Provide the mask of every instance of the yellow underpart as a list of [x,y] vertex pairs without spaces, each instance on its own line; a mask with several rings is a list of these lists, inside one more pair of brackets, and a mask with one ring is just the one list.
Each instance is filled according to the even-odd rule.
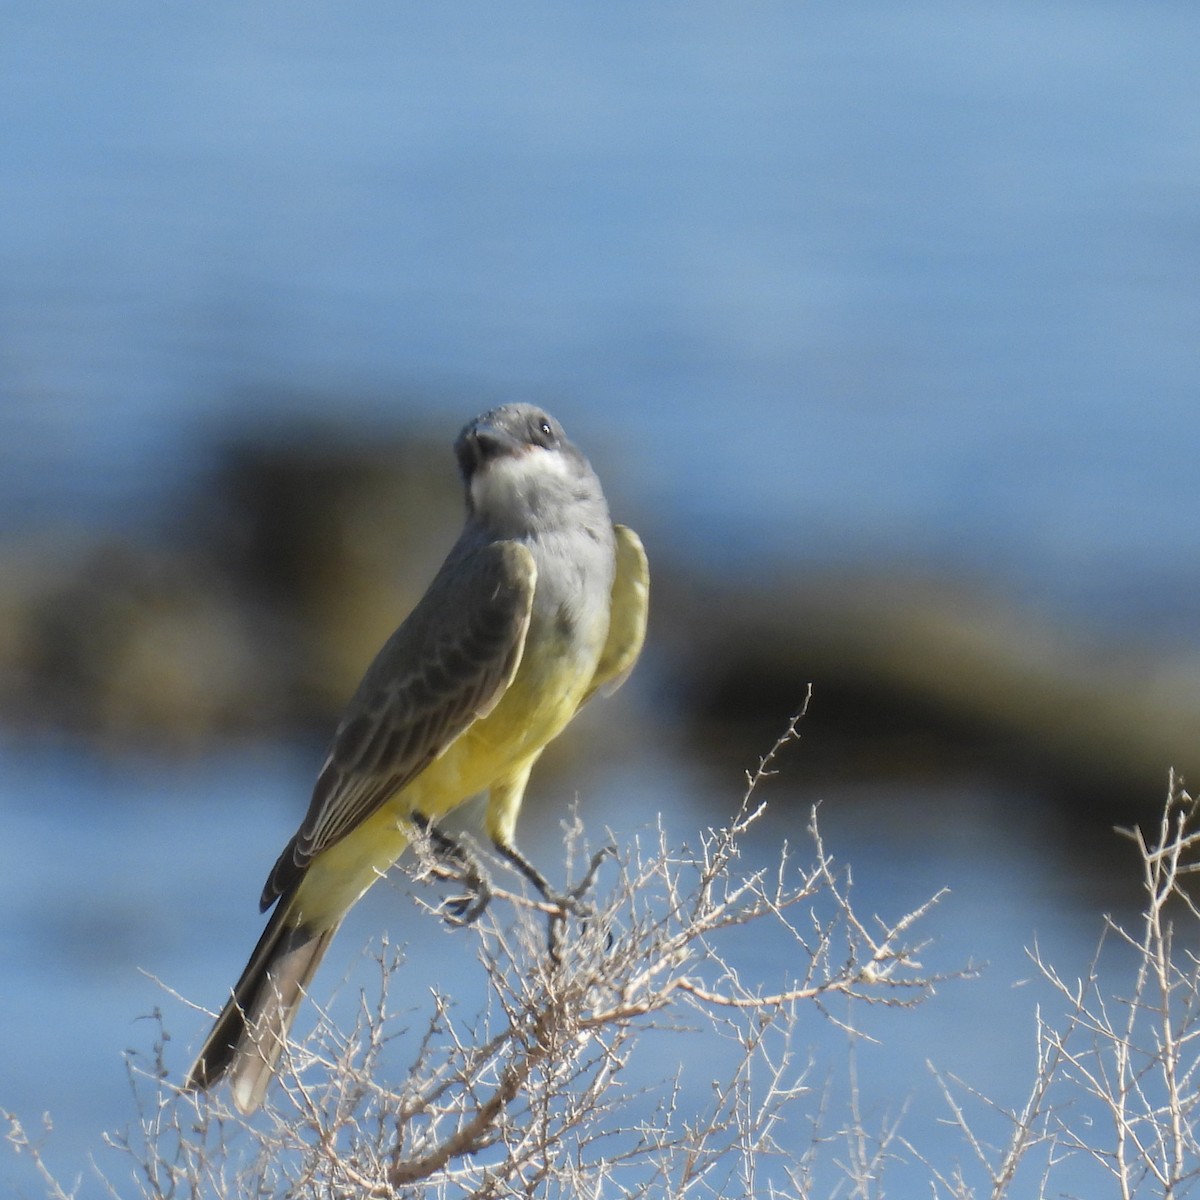
[[408,821],[415,812],[435,820],[475,795],[490,790],[486,823],[489,836],[503,843],[511,842],[527,776],[541,751],[571,720],[592,680],[599,651],[582,661],[565,656],[552,639],[543,639],[541,647],[527,644],[519,669],[507,691],[489,715],[475,722],[411,783],[340,840],[313,859],[290,903],[291,922],[319,930],[330,927],[386,872],[408,845]]

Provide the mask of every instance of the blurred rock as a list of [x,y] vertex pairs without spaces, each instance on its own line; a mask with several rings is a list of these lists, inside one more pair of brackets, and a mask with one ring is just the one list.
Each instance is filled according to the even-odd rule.
[[454,459],[442,429],[435,436],[366,440],[332,429],[303,427],[267,440],[235,442],[223,453],[211,493],[186,536],[202,543],[207,559],[284,623],[293,644],[290,710],[294,716],[324,721],[346,701],[373,655],[423,593],[462,526],[463,500]]
[[436,448],[419,438],[359,441],[318,428],[230,444],[200,495],[190,496],[166,547],[116,541],[96,546],[77,544],[59,534],[0,551],[6,562],[0,585],[0,715],[13,724],[56,726],[115,745],[184,746],[215,737],[258,737],[315,725],[325,735],[371,657],[423,591],[462,524],[462,501],[453,458],[442,434]]
[[1200,660],[1163,660],[1110,644],[1095,644],[956,580],[831,572],[824,576],[808,573],[757,590],[658,586],[659,609],[669,608],[680,689],[690,702],[696,746],[733,741],[748,762],[773,740],[813,686],[812,704],[803,726],[803,770],[878,777],[986,774],[1108,814],[1156,809],[1165,794],[1168,767],[1200,778]]
[[277,723],[280,671],[267,622],[259,620],[228,582],[189,557],[113,541],[87,550],[77,562],[62,562],[38,572],[6,573],[0,707],[8,722],[46,724],[121,744],[155,741],[180,747],[221,734],[257,734]]

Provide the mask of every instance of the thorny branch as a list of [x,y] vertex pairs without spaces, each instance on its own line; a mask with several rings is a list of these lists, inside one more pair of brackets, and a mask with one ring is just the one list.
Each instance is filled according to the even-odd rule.
[[[1141,829],[1119,830],[1137,848],[1145,903],[1140,926],[1129,929],[1110,919],[1097,952],[1082,980],[1066,978],[1035,948],[1029,953],[1039,975],[1063,1005],[1057,1020],[1042,1006],[1037,1015],[1035,1080],[1021,1108],[1007,1112],[958,1080],[939,1076],[954,1124],[960,1128],[987,1180],[979,1192],[968,1183],[966,1173],[934,1174],[947,1195],[964,1200],[984,1193],[996,1200],[1011,1196],[1066,1194],[1055,1183],[1067,1170],[1073,1180],[1091,1180],[1088,1190],[1071,1191],[1071,1195],[1106,1194],[1129,1200],[1139,1197],[1181,1198],[1200,1180],[1200,1055],[1200,961],[1194,951],[1178,951],[1177,918],[1188,918],[1194,940],[1200,910],[1185,884],[1198,868],[1195,857],[1200,844],[1197,804],[1171,774],[1166,803],[1152,838]],[[994,1153],[977,1133],[959,1093],[1002,1116],[1011,1133],[1006,1144]],[[1101,962],[1115,953],[1133,960],[1132,979],[1125,994],[1112,989]]]
[[[807,825],[813,864],[800,868],[785,847],[775,869],[738,874],[741,842],[766,812],[761,793],[783,748],[796,739],[800,713],[751,775],[732,821],[702,836],[695,851],[673,848],[661,826],[647,843],[637,838],[603,874],[614,878],[552,956],[546,952],[542,901],[492,887],[492,906],[462,937],[476,939],[488,992],[480,1015],[464,1022],[465,1000],[435,995],[422,1037],[408,1039],[408,1062],[397,1061],[404,1045],[387,990],[400,962],[383,947],[378,998],[360,1004],[355,1026],[341,1034],[323,1017],[314,1036],[286,1052],[280,1082],[255,1122],[240,1122],[220,1093],[202,1098],[174,1094],[160,1057],[148,1071],[156,1090],[142,1105],[140,1127],[114,1143],[142,1165],[138,1179],[144,1197],[237,1196],[283,1191],[292,1196],[508,1195],[741,1195],[745,1179],[762,1177],[767,1161],[781,1161],[786,1179],[804,1178],[806,1151],[784,1156],[772,1138],[782,1109],[810,1091],[791,1040],[799,1010],[839,995],[870,1004],[909,1005],[928,995],[943,976],[923,970],[909,933],[938,897],[905,916],[870,927],[854,910],[848,875],[839,871],[822,841],[814,808]],[[629,1073],[644,1038],[682,1036],[689,1024],[725,1033],[740,1049],[728,1083],[690,1120],[680,1116],[679,1084]],[[748,926],[769,926],[787,938],[797,975],[789,987],[768,991],[739,973],[736,936]],[[588,861],[578,824],[568,830],[568,852]]]

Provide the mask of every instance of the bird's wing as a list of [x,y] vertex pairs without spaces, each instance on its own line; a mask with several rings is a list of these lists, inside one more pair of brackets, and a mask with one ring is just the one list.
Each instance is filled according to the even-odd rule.
[[478,718],[486,715],[496,705],[515,675],[524,648],[537,572],[533,556],[523,544],[507,541],[487,544],[446,566],[410,615],[380,651],[346,709],[316,783],[306,818],[274,867],[260,899],[263,910],[297,880],[314,857],[346,835],[429,765]]
[[607,696],[619,688],[631,672],[642,649],[646,632],[649,598],[649,573],[647,557],[640,539],[634,531],[622,525],[615,525],[616,565],[611,597],[609,632],[595,673],[583,701],[599,691]]

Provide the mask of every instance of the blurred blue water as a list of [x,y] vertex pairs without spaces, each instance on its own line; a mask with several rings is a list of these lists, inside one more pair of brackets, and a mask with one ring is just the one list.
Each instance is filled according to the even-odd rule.
[[1200,11],[1188,3],[965,6],[948,3],[607,5],[579,10],[546,3],[327,7],[92,5],[9,5],[0,42],[0,93],[9,122],[0,192],[0,503],[10,526],[50,515],[132,523],[203,468],[204,437],[245,420],[248,394],[282,420],[310,407],[389,425],[438,407],[450,433],[479,404],[526,394],[548,401],[599,459],[642,528],[703,558],[766,552],[802,560],[917,559],[1001,576],[1029,597],[1099,618],[1173,620],[1195,635],[1194,588],[1200,538],[1186,467],[1199,449],[1200,326],[1196,45]]

